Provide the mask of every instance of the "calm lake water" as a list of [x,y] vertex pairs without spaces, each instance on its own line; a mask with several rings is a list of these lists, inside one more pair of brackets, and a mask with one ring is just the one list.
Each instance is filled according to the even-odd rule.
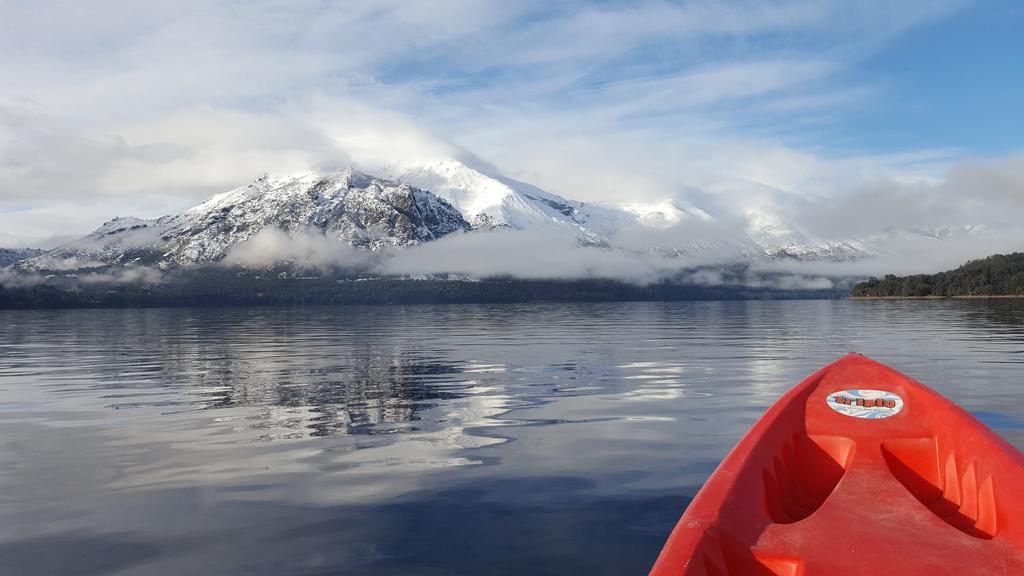
[[1024,446],[1024,303],[1010,301],[920,302],[787,301],[552,305],[31,311],[0,312],[0,573],[77,575],[278,574],[425,575],[484,574],[645,574],[681,512],[721,458],[773,400],[804,376],[849,351],[860,351],[914,376],[961,404],[1018,447]]

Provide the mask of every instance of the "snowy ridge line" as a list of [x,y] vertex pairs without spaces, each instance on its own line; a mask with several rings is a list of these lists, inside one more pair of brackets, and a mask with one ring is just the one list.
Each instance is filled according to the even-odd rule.
[[71,270],[101,265],[138,264],[169,268],[224,260],[232,250],[268,230],[293,238],[311,235],[337,241],[338,245],[372,251],[417,246],[455,233],[508,228],[562,239],[580,246],[615,248],[629,252],[720,262],[768,262],[785,261],[852,262],[881,254],[892,240],[937,241],[951,234],[944,230],[886,230],[867,238],[819,239],[794,229],[777,216],[756,208],[747,211],[745,231],[718,223],[710,213],[676,199],[647,204],[579,202],[550,193],[537,187],[452,160],[383,169],[387,177],[376,177],[354,169],[283,176],[262,176],[248,185],[217,195],[183,212],[154,219],[116,217],[86,236],[44,253],[21,253],[8,259],[18,268],[28,270]]

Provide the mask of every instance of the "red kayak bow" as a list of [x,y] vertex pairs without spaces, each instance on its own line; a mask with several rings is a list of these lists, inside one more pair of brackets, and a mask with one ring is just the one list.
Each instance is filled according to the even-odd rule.
[[904,576],[977,575],[1024,576],[1024,456],[965,411],[922,384],[865,357],[852,353],[808,377],[775,403],[725,459],[691,503],[670,536],[650,574],[654,576]]

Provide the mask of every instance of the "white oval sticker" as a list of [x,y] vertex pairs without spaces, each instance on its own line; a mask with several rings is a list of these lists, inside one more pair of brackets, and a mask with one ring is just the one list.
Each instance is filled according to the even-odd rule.
[[864,389],[852,389],[833,392],[828,395],[827,402],[832,409],[847,416],[866,419],[881,419],[893,416],[903,410],[904,402],[900,396],[887,391]]

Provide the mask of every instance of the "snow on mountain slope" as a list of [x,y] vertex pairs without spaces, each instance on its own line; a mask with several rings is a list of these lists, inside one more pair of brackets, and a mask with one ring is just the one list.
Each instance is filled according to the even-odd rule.
[[614,244],[614,237],[625,228],[636,226],[659,228],[675,225],[688,220],[710,220],[709,216],[700,210],[677,201],[667,201],[649,205],[638,204],[586,203],[568,199],[523,182],[474,168],[454,159],[431,163],[388,168],[389,175],[398,180],[431,190],[460,209],[474,228],[507,227],[520,230],[569,234],[584,245],[608,246]]
[[817,237],[803,230],[771,211],[761,208],[754,208],[744,212],[746,234],[759,247],[762,254],[769,259],[810,260],[821,260],[841,262],[858,260],[870,254],[865,243],[857,238],[847,238],[831,239]]
[[162,242],[160,238],[167,226],[170,217],[151,220],[129,217],[115,217],[84,237],[17,264],[18,268],[38,270],[71,270],[108,264],[152,262],[161,254]]
[[[766,234],[766,223],[762,217],[751,222],[746,231],[716,224],[708,213],[679,199],[669,199],[651,203],[578,202],[547,192],[535,186],[476,169],[454,159],[432,163],[388,168],[388,172],[392,177],[433,191],[459,208],[475,228],[510,227],[518,230],[556,232],[572,235],[582,245],[609,246],[673,256],[699,256],[705,260],[818,259],[850,260],[864,256],[858,246],[842,242],[829,243],[794,234],[786,236]],[[632,191],[624,190],[623,196],[629,197]]]
[[561,238],[581,246],[606,247],[634,253],[686,258],[697,264],[740,262],[804,261],[848,262],[883,254],[902,244],[985,233],[974,230],[887,230],[860,237],[829,238],[812,235],[776,212],[773,205],[710,214],[677,198],[651,203],[590,203],[571,200],[509,178],[452,160],[387,169],[387,180],[352,170],[261,178],[249,185],[219,195],[181,213],[156,219],[116,218],[83,238],[16,265],[28,269],[69,269],[112,263],[153,264],[168,267],[221,260],[236,246],[268,229],[279,230],[289,236],[312,233],[339,240],[343,244],[373,250],[422,244],[459,231],[505,228],[539,233],[546,238]]
[[745,211],[746,233],[760,249],[761,255],[768,261],[786,260],[828,262],[851,262],[929,248],[941,250],[943,241],[949,245],[983,243],[995,240],[1000,234],[986,226],[970,225],[956,225],[925,229],[908,227],[892,227],[858,235],[842,235],[827,237],[810,233],[771,210],[762,207]]
[[393,170],[395,179],[428,189],[451,203],[460,210],[475,229],[505,227],[521,230],[569,233],[585,244],[606,245],[608,239],[586,228],[578,213],[582,203],[568,200],[531,186],[498,176],[491,176],[457,161],[450,160],[430,164],[418,165]]
[[458,211],[445,201],[431,193],[405,184],[375,178],[350,169],[328,174],[314,173],[296,177],[262,178],[250,185],[218,196],[181,214],[165,233],[169,248],[161,261],[174,264],[219,260],[234,245],[250,238],[264,228],[275,227],[289,233],[316,231],[358,247],[377,249],[389,246],[408,246],[435,239],[457,231],[467,230],[469,226]]
[[376,178],[350,170],[274,178],[262,177],[251,184],[216,196],[179,214],[152,220],[116,218],[83,238],[22,263],[23,267],[33,269],[66,269],[106,263],[130,263],[155,264],[165,267],[220,260],[234,247],[266,229],[278,229],[290,236],[301,234],[321,234],[354,246],[376,250],[384,247],[414,245],[470,228],[461,213],[444,200],[428,192],[408,185]]
[[29,248],[12,249],[10,248],[0,248],[0,268],[10,265],[23,260],[37,256],[45,252],[45,250]]

